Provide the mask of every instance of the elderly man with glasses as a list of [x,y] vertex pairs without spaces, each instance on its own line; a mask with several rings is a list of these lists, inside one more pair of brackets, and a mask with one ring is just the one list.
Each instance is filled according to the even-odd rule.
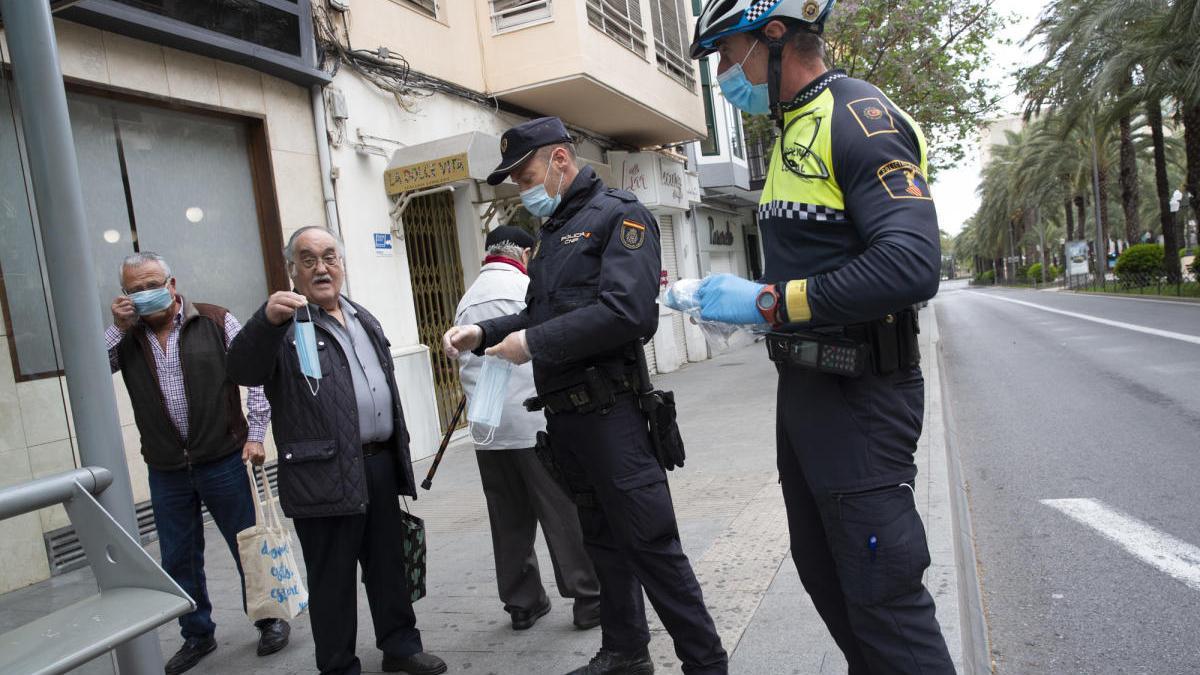
[[361,566],[384,672],[436,675],[447,670],[442,659],[424,652],[411,601],[402,549],[400,495],[416,496],[409,441],[387,338],[378,320],[364,308],[341,295],[344,273],[342,243],[323,227],[305,227],[292,234],[284,253],[296,292],[276,291],[249,321],[230,349],[230,373],[234,380],[246,386],[262,385],[274,412],[273,432],[279,454],[279,494],[284,513],[293,519],[306,565],[317,666],[322,674],[358,675],[362,666],[355,652],[357,625],[356,567]]
[[[166,664],[165,673],[173,675],[187,671],[217,647],[204,570],[204,529],[200,506],[204,503],[229,547],[241,574],[236,533],[255,524],[253,496],[243,461],[264,462],[263,438],[272,412],[260,387],[250,389],[248,395],[249,423],[242,412],[240,390],[226,375],[226,351],[242,327],[232,313],[220,306],[190,302],[178,293],[168,263],[158,254],[142,252],[124,259],[120,272],[123,293],[111,305],[114,323],[105,334],[112,372],[121,372],[129,394],[141,441],[141,452],[148,466],[149,485],[164,570],[197,602],[196,610],[179,618],[184,645]],[[283,620],[268,619],[255,622],[260,632],[257,653],[262,656],[279,651],[288,643],[290,628]]]

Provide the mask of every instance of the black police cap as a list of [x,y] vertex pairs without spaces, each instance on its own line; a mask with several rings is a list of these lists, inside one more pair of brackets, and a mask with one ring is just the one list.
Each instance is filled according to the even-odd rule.
[[506,241],[511,242],[522,248],[531,248],[535,242],[533,236],[521,228],[509,225],[505,225],[496,228],[487,235],[485,242],[485,248],[490,248],[495,245]]
[[495,186],[503,182],[511,172],[532,156],[537,149],[549,145],[571,142],[571,138],[561,120],[556,117],[543,117],[526,122],[511,128],[502,135],[500,143],[502,158],[500,163],[487,179],[488,184]]

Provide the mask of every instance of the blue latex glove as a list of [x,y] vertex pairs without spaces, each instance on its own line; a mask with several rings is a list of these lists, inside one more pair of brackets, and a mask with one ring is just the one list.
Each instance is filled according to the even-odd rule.
[[700,315],[703,320],[743,325],[766,324],[756,305],[756,299],[765,286],[731,274],[718,274],[703,280],[697,293],[701,311]]

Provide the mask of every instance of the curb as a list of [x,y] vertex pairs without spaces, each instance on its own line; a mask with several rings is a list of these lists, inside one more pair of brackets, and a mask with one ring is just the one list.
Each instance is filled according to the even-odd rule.
[[[963,477],[959,455],[952,440],[956,435],[945,377],[938,377],[942,396],[943,429],[945,436],[945,448],[950,480],[956,563],[958,571],[958,589],[960,628],[962,645],[962,671],[970,675],[990,675],[993,671],[986,616],[982,597],[968,495]],[[940,338],[934,344],[940,373],[944,372],[945,364]],[[932,321],[937,326],[936,310]]]

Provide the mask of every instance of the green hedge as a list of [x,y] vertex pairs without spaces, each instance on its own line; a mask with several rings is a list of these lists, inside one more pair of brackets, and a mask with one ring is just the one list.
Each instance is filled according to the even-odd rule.
[[977,283],[990,285],[995,283],[995,272],[992,270],[986,270],[979,275],[976,279]]
[[1134,278],[1161,277],[1165,272],[1164,260],[1165,254],[1163,245],[1153,244],[1138,244],[1129,247],[1123,251],[1117,261],[1114,271],[1118,277]]

